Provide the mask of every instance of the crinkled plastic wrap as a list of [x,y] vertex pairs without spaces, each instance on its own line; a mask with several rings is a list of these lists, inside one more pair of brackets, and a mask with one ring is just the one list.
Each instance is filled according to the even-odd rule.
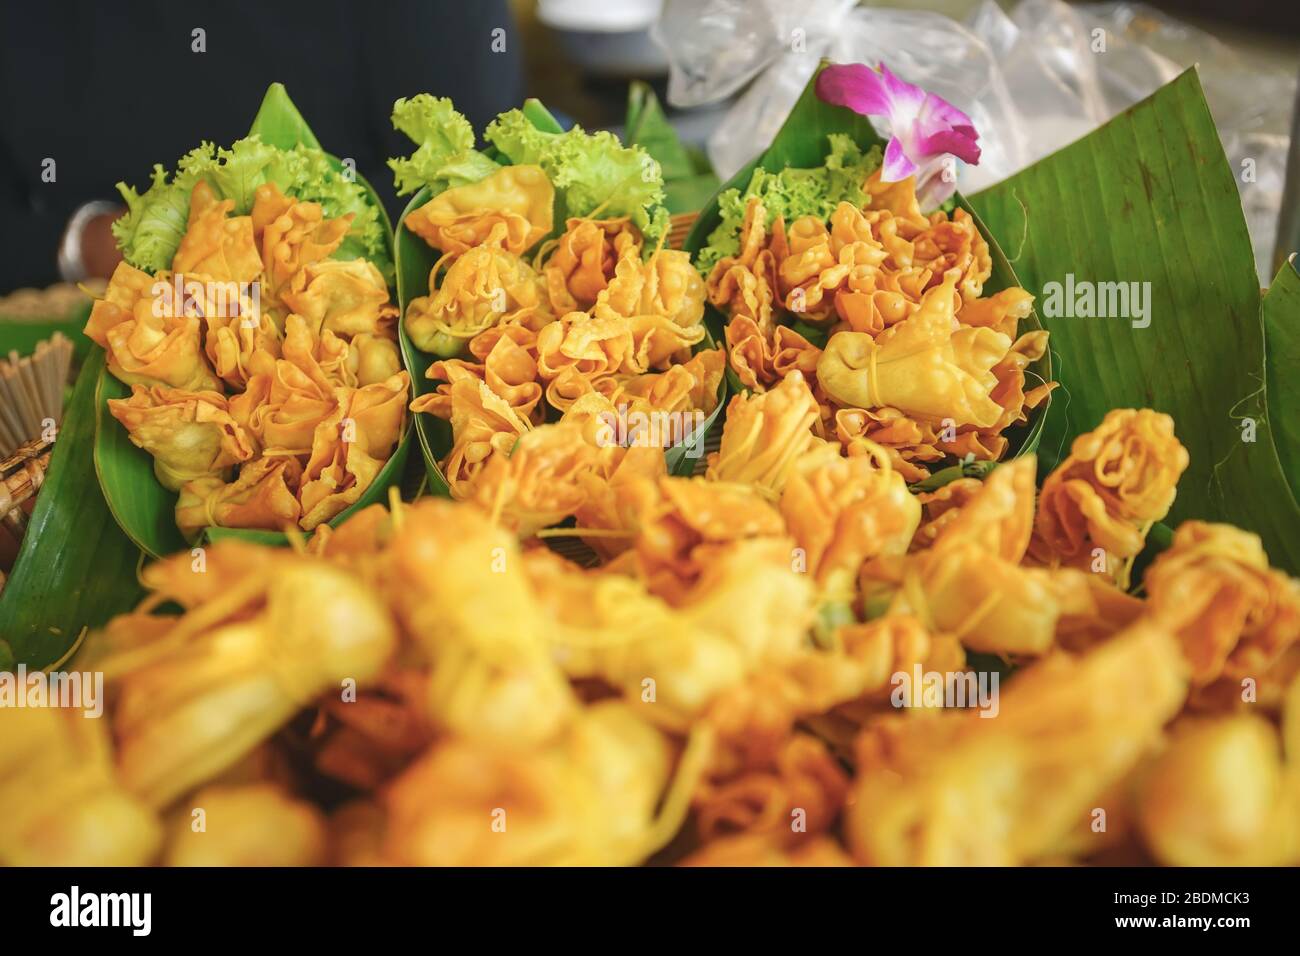
[[776,0],[667,0],[654,32],[670,60],[669,101],[681,107],[695,106],[741,93],[708,141],[709,158],[725,180],[772,140],[822,56],[838,62],[886,63],[899,77],[941,96],[970,115],[981,135],[981,164],[960,169],[958,187],[969,194],[1000,180],[1073,141],[1155,90],[1196,63],[1231,164],[1237,169],[1247,157],[1255,162],[1255,182],[1240,185],[1262,280],[1268,281],[1282,193],[1296,74],[1246,60],[1213,37],[1141,4],[1115,3],[1068,5],[1060,0],[1021,0],[1009,14],[991,0],[985,0],[961,23],[935,12],[861,7],[853,0],[814,0],[800,5]]

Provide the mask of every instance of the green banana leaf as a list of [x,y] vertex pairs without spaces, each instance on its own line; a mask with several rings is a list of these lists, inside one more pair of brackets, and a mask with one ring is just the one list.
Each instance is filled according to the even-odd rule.
[[86,628],[100,626],[117,614],[130,610],[144,595],[136,577],[140,554],[116,524],[99,489],[92,454],[95,419],[95,390],[104,362],[104,352],[94,348],[79,376],[55,443],[46,482],[40,491],[12,573],[0,594],[0,668],[20,662],[32,668],[45,668],[60,661]]
[[0,354],[6,355],[14,349],[21,355],[31,354],[39,342],[51,338],[56,332],[62,334],[70,340],[73,347],[74,365],[84,362],[94,345],[83,331],[91,307],[88,299],[85,305],[77,308],[68,316],[37,320],[7,320],[0,315]]
[[[405,313],[412,299],[429,294],[429,272],[441,254],[403,226],[407,216],[434,197],[433,189],[426,186],[414,195],[399,219],[394,240],[398,298],[403,320],[399,324],[399,340],[404,362],[412,376],[416,396],[436,390],[438,382],[427,377],[426,373],[435,358],[415,347],[405,330]],[[428,479],[426,490],[432,494],[450,496],[450,488],[440,464],[453,447],[450,423],[429,413],[420,413],[415,416],[415,431],[425,463]],[[709,429],[718,417],[725,402],[725,382],[719,388],[718,406],[686,441],[665,450],[667,469],[674,474],[690,474],[703,449]],[[535,128],[549,132],[561,132],[562,128],[540,101],[529,98],[521,110]],[[561,197],[556,196],[555,236],[562,232],[564,217]],[[696,349],[716,347],[711,338],[707,337]]]
[[1171,414],[1191,460],[1166,523],[1173,527],[1186,518],[1225,521],[1260,534],[1273,563],[1294,572],[1300,569],[1300,516],[1295,491],[1300,404],[1294,384],[1300,311],[1295,275],[1285,271],[1263,303],[1238,191],[1194,69],[1085,137],[972,198],[972,203],[993,232],[1015,241],[1014,263],[1023,286],[1038,297],[1039,308],[1069,280],[1148,283],[1147,328],[1125,318],[1080,318],[1045,316],[1063,388],[1047,419],[1042,442],[1042,475],[1066,455],[1074,437],[1095,427],[1114,408],[1149,407]]
[[[864,149],[877,145],[883,148],[885,144],[867,118],[846,108],[826,103],[815,95],[816,76],[826,64],[824,60],[812,77],[770,146],[725,183],[702,210],[684,243],[684,248],[694,255],[707,244],[708,237],[721,221],[718,205],[720,193],[733,188],[744,191],[757,167],[775,173],[787,167],[806,168],[821,166],[825,159],[831,134],[846,134]],[[988,244],[992,261],[992,272],[984,288],[988,295],[1021,284],[995,236],[1013,235],[987,225],[959,192],[955,197],[956,205],[971,214],[977,227]],[[1010,457],[1033,453],[1039,444],[1051,404],[1050,397],[1030,414],[1028,424],[1006,430]],[[725,341],[725,317],[711,306],[706,306],[706,319],[717,341]],[[1041,381],[1052,381],[1052,357],[1050,352],[1028,369]],[[1043,328],[1035,311],[1020,324],[1020,332]],[[746,390],[728,367],[728,380],[733,391],[739,393]],[[939,484],[960,476],[960,466],[951,466],[959,470],[948,472]]]
[[[1282,470],[1288,480],[1293,498],[1300,501],[1300,420],[1295,399],[1296,382],[1300,380],[1300,274],[1296,272],[1294,257],[1283,263],[1263,299],[1261,311],[1266,349],[1266,380],[1268,414]],[[1289,387],[1289,394],[1283,391],[1284,382]],[[1292,533],[1298,529],[1294,522],[1291,526]]]
[[[108,400],[130,397],[131,389],[108,372],[101,364],[95,399],[94,461],[103,495],[122,530],[139,549],[155,559],[192,545],[176,526],[174,514],[177,494],[163,487],[154,474],[152,456],[132,444],[126,431],[110,414]],[[318,141],[280,83],[271,84],[249,132],[259,134],[263,141],[282,149],[290,149],[299,144],[319,149]],[[361,508],[387,499],[387,488],[400,481],[409,451],[413,427],[409,423],[397,448],[360,499],[329,522],[335,527]],[[242,538],[272,545],[286,545],[289,539],[282,533],[249,529],[207,528],[199,539]],[[376,191],[358,172],[355,179],[362,185],[378,211],[387,234],[391,236],[391,223]],[[345,165],[331,154],[328,158],[336,170],[342,171]]]
[[671,214],[694,212],[702,208],[718,189],[720,182],[703,153],[685,146],[668,120],[652,88],[641,80],[630,83],[624,140],[630,145],[639,145],[659,163],[664,180],[665,196],[664,204]]

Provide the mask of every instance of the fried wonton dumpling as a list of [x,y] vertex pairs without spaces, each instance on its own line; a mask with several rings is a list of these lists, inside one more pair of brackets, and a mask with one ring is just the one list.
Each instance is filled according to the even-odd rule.
[[680,413],[696,412],[707,417],[717,406],[717,393],[725,371],[725,356],[723,348],[701,350],[684,363],[674,364],[663,372],[652,372],[626,376],[614,375],[596,380],[592,386],[614,406],[626,405],[629,414]]
[[216,374],[233,389],[243,389],[252,376],[271,373],[281,353],[280,332],[269,313],[257,311],[256,304],[242,296],[238,308],[232,309],[210,300],[206,302],[203,312],[205,332],[204,352]]
[[545,172],[537,165],[511,165],[502,167],[484,179],[445,190],[406,217],[406,226],[431,246],[447,254],[457,255],[490,241],[519,256],[551,231],[553,218],[554,188]]
[[1083,656],[1056,655],[1019,673],[1000,696],[997,717],[986,720],[979,712],[945,712],[926,720],[898,714],[867,729],[859,740],[856,778],[848,811],[848,838],[856,859],[863,865],[1007,865],[1031,863],[1047,858],[1074,827],[1087,828],[1090,809],[1158,743],[1164,724],[1181,708],[1187,689],[1181,654],[1170,635],[1158,627],[1138,624]]
[[286,296],[302,292],[307,287],[308,277],[306,267],[330,257],[342,243],[351,225],[353,213],[334,219],[326,219],[319,204],[285,197],[274,182],[257,186],[251,215],[255,240],[261,253],[264,273],[263,307],[267,309],[281,308]]
[[[791,473],[804,455],[825,444],[813,435],[812,428],[819,418],[817,402],[800,373],[796,371],[787,376],[772,390],[764,393],[736,394],[729,404],[719,451],[709,456],[707,477],[714,480],[748,483],[773,499],[778,498]],[[832,448],[831,453],[838,457],[838,448]]]
[[[1293,752],[1283,762],[1277,732],[1265,719],[1252,713],[1225,717],[1186,720],[1175,727],[1170,745],[1141,777],[1137,795],[1139,827],[1144,841],[1159,862],[1171,866],[1227,867],[1248,866],[1293,866],[1300,862],[1300,770]],[[1300,706],[1300,696],[1292,692],[1292,699]]]
[[336,408],[315,427],[310,452],[297,493],[303,509],[299,524],[305,530],[312,530],[357,502],[374,481],[400,439],[405,419],[405,408],[409,381],[406,371],[401,371],[388,380],[359,389],[335,388]]
[[813,575],[823,593],[851,601],[859,570],[865,560],[884,554],[904,554],[920,521],[921,504],[908,490],[902,476],[889,467],[887,456],[874,460],[864,457],[844,458],[836,457],[810,468],[797,468],[790,474],[779,503],[788,527],[805,556],[807,572]]
[[[91,719],[80,710],[57,707],[7,707],[0,708],[0,825],[0,865],[28,867],[59,866],[143,866],[152,863],[162,842],[162,829],[155,812],[123,787],[115,770],[108,719]],[[133,630],[139,631],[145,625],[137,623]]]
[[280,454],[304,455],[309,453],[317,426],[336,409],[337,401],[330,383],[316,378],[293,361],[282,359],[277,361],[272,376],[255,376],[244,393],[231,399],[231,414],[257,437],[265,448]]
[[401,370],[401,361],[397,344],[391,337],[360,332],[348,342],[347,367],[356,385],[362,387],[388,379]]
[[[676,605],[688,599],[709,571],[709,564],[727,557],[741,540],[774,538],[790,547],[781,515],[758,490],[747,484],[692,478],[639,476],[633,476],[613,487],[614,496],[600,512],[587,515],[590,526],[628,533],[633,546],[619,558],[619,568],[642,579],[653,593]],[[787,551],[783,565],[791,568],[793,555]]]
[[221,391],[221,384],[204,357],[201,340],[201,319],[194,315],[156,316],[152,301],[141,300],[136,303],[134,318],[109,328],[105,334],[108,370],[126,384],[159,385],[195,391]]
[[[99,661],[109,687],[114,732],[118,745],[118,769],[125,786],[150,806],[161,808],[233,767],[321,695],[335,692],[348,679],[363,687],[383,674],[398,639],[388,608],[359,580],[321,559],[296,555],[288,549],[259,549],[270,553],[268,560],[247,562],[212,599],[175,618],[141,654],[130,648]],[[173,565],[161,576],[204,578],[191,570],[194,559],[187,550],[160,563]],[[220,554],[230,542],[216,542],[206,547],[206,560],[225,566],[232,564]]]
[[181,274],[201,273],[219,282],[234,282],[245,286],[257,279],[264,269],[254,237],[252,216],[230,216],[235,204],[231,199],[217,200],[209,183],[200,181],[192,190],[188,224],[172,262],[172,271]]
[[497,522],[522,537],[527,537],[576,513],[586,501],[584,477],[593,474],[598,467],[599,449],[585,440],[579,423],[560,423],[543,425],[523,435],[508,456],[494,455],[489,459],[475,485],[474,502]]
[[817,380],[826,393],[842,405],[867,409],[889,406],[934,422],[950,419],[955,425],[993,426],[1003,411],[989,395],[998,382],[990,369],[1005,356],[1012,343],[1006,336],[987,328],[957,328],[953,312],[955,270],[947,275],[943,284],[927,292],[917,313],[873,338],[869,333],[841,332],[832,335],[817,364]]
[[431,393],[417,397],[409,406],[412,412],[431,411],[436,408],[444,409],[452,428],[452,448],[443,462],[443,469],[453,498],[464,499],[472,495],[474,483],[486,460],[495,453],[509,454],[518,439],[531,428],[531,424],[483,381],[475,376],[467,374],[450,383],[445,394]]
[[298,524],[305,530],[309,531],[330,520],[355,503],[372,483],[384,464],[383,460],[367,454],[360,442],[344,442],[338,435],[346,425],[332,417],[319,425],[311,456],[303,470],[298,496],[302,512]]
[[201,478],[188,482],[181,487],[176,507],[176,523],[184,535],[190,536],[208,526],[255,528],[278,531],[297,524],[302,509],[295,493],[303,468],[294,457],[264,458],[244,464],[234,482],[227,483],[218,478]]
[[422,404],[421,409],[443,418],[451,418],[450,390],[454,382],[466,378],[476,378],[485,382],[492,391],[508,403],[520,417],[534,423],[540,423],[543,409],[540,403],[544,389],[538,381],[537,356],[537,333],[524,326],[511,323],[493,326],[470,340],[469,350],[475,361],[448,359],[431,363],[426,376],[441,382],[434,395]]
[[595,298],[593,316],[620,315],[630,319],[637,316],[659,316],[693,337],[692,346],[703,336],[694,336],[694,329],[702,330],[701,321],[705,312],[705,284],[686,253],[679,250],[655,250],[646,261],[641,261],[641,247],[631,242],[619,242],[619,255],[613,277]]
[[764,391],[796,370],[809,382],[815,381],[818,363],[823,352],[790,326],[777,325],[765,336],[756,322],[743,316],[731,320],[725,331],[730,364],[742,384],[754,391]]
[[132,442],[149,453],[154,458],[154,471],[164,487],[176,491],[186,482],[200,477],[219,476],[231,466],[250,460],[257,450],[255,444],[229,413],[226,397],[214,392],[195,392],[156,386],[149,388],[136,384],[129,399],[108,401],[109,410],[127,430]]
[[980,487],[946,523],[930,547],[901,557],[882,557],[863,569],[864,594],[872,596],[874,582],[886,582],[894,589],[890,611],[923,614],[938,631],[956,636],[970,649],[1005,655],[1038,655],[1046,652],[1053,644],[1059,619],[1070,607],[1084,611],[1091,607],[1076,578],[1043,569],[1021,567],[1033,501],[1034,460],[1026,458],[995,469]]
[[435,265],[430,276],[431,294],[410,301],[405,319],[406,329],[416,347],[446,359],[463,353],[470,339],[501,321],[530,321],[539,314],[549,314],[540,277],[522,258],[493,245],[476,246],[456,258],[437,285],[437,278],[442,262]]
[[649,369],[639,358],[631,327],[626,319],[617,315],[598,318],[579,312],[572,312],[544,327],[537,336],[537,364],[539,376],[547,383],[546,395],[548,403],[562,410],[566,409],[580,396],[596,389],[595,382],[607,376],[617,374],[641,374]]
[[[635,865],[645,861],[680,829],[687,808],[686,800],[700,761],[683,756],[677,782],[664,795],[672,764],[672,750],[665,736],[623,702],[606,701],[584,709],[561,737],[543,747],[523,749],[483,746],[453,739],[439,743],[397,780],[387,795],[388,823],[384,844],[385,859],[399,865]],[[493,820],[500,820],[506,830],[493,832]]]
[[767,243],[766,211],[760,198],[755,196],[748,201],[741,230],[738,255],[721,258],[711,271],[706,282],[706,291],[709,302],[726,313],[730,318],[745,317],[754,323],[758,335],[764,338],[770,335],[774,321],[773,303],[778,293],[775,258]]
[[390,590],[390,602],[432,669],[427,691],[430,714],[436,725],[486,749],[501,746],[526,749],[558,736],[578,714],[577,700],[544,639],[548,625],[526,577],[516,538],[477,508],[428,497],[404,509],[392,541],[392,569],[384,586]]
[[305,265],[303,272],[304,283],[301,289],[286,290],[282,296],[285,306],[307,320],[313,332],[319,337],[326,330],[349,339],[362,333],[394,337],[392,325],[398,313],[396,306],[390,303],[387,285],[377,266],[365,259],[336,260],[326,259]]
[[108,348],[107,331],[120,324],[134,320],[136,302],[152,299],[154,286],[159,279],[122,261],[118,263],[108,283],[103,297],[95,300],[84,331],[87,336],[102,347]]
[[385,461],[400,441],[405,426],[406,399],[409,388],[409,374],[402,369],[387,379],[354,389],[336,390],[341,413],[342,433],[345,440],[358,442],[368,454]]
[[1167,415],[1148,409],[1115,409],[1092,431],[1075,438],[1069,455],[1043,482],[1030,554],[1041,563],[1063,563],[1091,569],[1099,556],[1097,549],[1104,551],[1104,570],[1117,580],[1126,578],[1129,561],[1141,551],[1148,527],[1166,516],[1175,498],[1177,481],[1190,462],[1188,453],[1174,434],[1174,421]]
[[616,266],[622,259],[619,251],[629,246],[639,249],[640,237],[628,218],[602,220],[574,218],[567,221],[565,231],[558,239],[542,270],[551,309],[558,315],[591,309],[614,275]]
[[1300,582],[1270,567],[1259,536],[1224,524],[1188,521],[1178,527],[1170,547],[1157,556],[1146,572],[1145,583],[1150,613],[1170,628],[1180,641],[1191,668],[1193,684],[1200,687],[1221,679],[1235,685],[1247,678],[1259,679],[1300,637]]

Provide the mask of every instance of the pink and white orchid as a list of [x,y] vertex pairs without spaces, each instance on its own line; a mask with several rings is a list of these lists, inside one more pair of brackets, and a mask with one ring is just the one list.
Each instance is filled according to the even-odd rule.
[[923,209],[934,208],[951,196],[956,188],[955,165],[947,157],[954,156],[974,166],[981,156],[977,133],[970,118],[941,97],[898,79],[882,62],[878,72],[865,64],[829,65],[817,76],[816,93],[825,102],[843,106],[865,116],[882,117],[888,121],[891,136],[885,150],[881,178],[884,182],[898,182],[912,175],[917,177],[917,198]]

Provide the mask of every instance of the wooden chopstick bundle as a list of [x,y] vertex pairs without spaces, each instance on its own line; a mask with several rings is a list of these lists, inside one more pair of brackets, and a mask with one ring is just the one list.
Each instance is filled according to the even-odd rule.
[[22,444],[43,434],[48,419],[57,424],[61,421],[64,390],[73,354],[72,342],[57,331],[51,339],[40,342],[31,356],[20,357],[16,351],[11,351],[7,360],[0,357],[0,458],[7,458]]

